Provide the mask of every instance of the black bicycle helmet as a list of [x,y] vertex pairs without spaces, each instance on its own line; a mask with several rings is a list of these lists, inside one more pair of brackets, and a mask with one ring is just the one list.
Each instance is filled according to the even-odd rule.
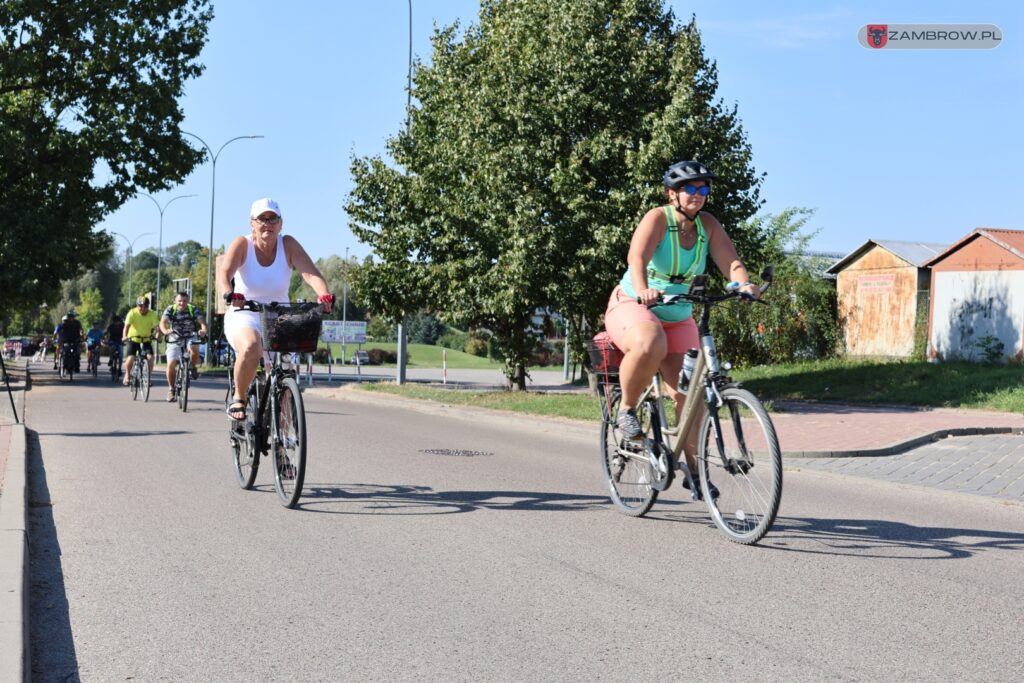
[[684,160],[672,164],[666,171],[663,177],[664,186],[676,191],[687,182],[695,180],[706,180],[709,184],[712,179],[717,178],[715,174],[703,164],[697,161],[689,160]]

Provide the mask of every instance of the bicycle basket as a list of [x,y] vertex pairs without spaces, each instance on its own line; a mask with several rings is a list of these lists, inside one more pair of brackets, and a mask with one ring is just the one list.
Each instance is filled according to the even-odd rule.
[[312,352],[316,350],[321,329],[322,317],[322,308],[320,304],[312,302],[293,304],[265,304],[261,307],[260,318],[263,340],[267,350],[277,352]]
[[620,362],[623,358],[623,354],[615,345],[606,331],[602,331],[587,343],[587,348],[593,370],[598,377],[599,381],[611,383],[618,380]]

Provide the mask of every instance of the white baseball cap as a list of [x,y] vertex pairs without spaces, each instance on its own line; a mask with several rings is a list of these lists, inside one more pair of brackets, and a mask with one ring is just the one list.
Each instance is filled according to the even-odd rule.
[[268,211],[275,213],[278,217],[282,216],[279,206],[276,200],[269,198],[262,198],[253,202],[250,211],[250,218],[254,218]]

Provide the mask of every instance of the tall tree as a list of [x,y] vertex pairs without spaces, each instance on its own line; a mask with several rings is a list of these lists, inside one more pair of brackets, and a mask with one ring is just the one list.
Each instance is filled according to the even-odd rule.
[[6,219],[0,235],[0,311],[58,297],[60,282],[104,261],[111,237],[93,230],[98,222],[139,190],[159,191],[181,181],[203,158],[183,140],[179,127],[183,116],[177,102],[186,81],[202,73],[197,61],[212,13],[208,0],[76,0],[70,3],[47,0],[0,0],[0,152],[4,161],[0,168],[0,212]]
[[[717,100],[717,68],[704,54],[695,19],[681,26],[659,0],[483,0],[478,21],[460,36],[458,25],[435,32],[432,65],[417,64],[410,127],[389,140],[389,152],[402,171],[378,157],[353,159],[354,188],[347,203],[355,235],[373,248],[379,260],[364,271],[361,282],[374,305],[394,319],[423,308],[440,311],[449,323],[486,327],[496,334],[511,385],[523,389],[529,354],[535,344],[529,318],[536,308],[546,307],[595,324],[613,284],[625,268],[625,255],[631,234],[643,212],[661,201],[660,174],[673,159],[699,158],[720,174],[708,208],[728,226],[753,215],[758,207],[760,178],[751,167],[751,153],[736,111]],[[736,235],[741,253],[747,245]]]

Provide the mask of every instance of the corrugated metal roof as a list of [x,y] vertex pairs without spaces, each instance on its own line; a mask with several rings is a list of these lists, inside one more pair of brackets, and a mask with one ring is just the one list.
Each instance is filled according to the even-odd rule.
[[979,237],[984,237],[998,244],[1012,253],[1019,258],[1024,259],[1024,231],[998,228],[978,228],[928,261],[927,266],[931,266],[959,249],[969,242]]
[[944,244],[887,240],[876,240],[870,239],[831,267],[827,272],[837,274],[845,268],[854,260],[874,246],[881,247],[910,264],[919,267],[924,267],[927,263],[946,250],[950,245]]

